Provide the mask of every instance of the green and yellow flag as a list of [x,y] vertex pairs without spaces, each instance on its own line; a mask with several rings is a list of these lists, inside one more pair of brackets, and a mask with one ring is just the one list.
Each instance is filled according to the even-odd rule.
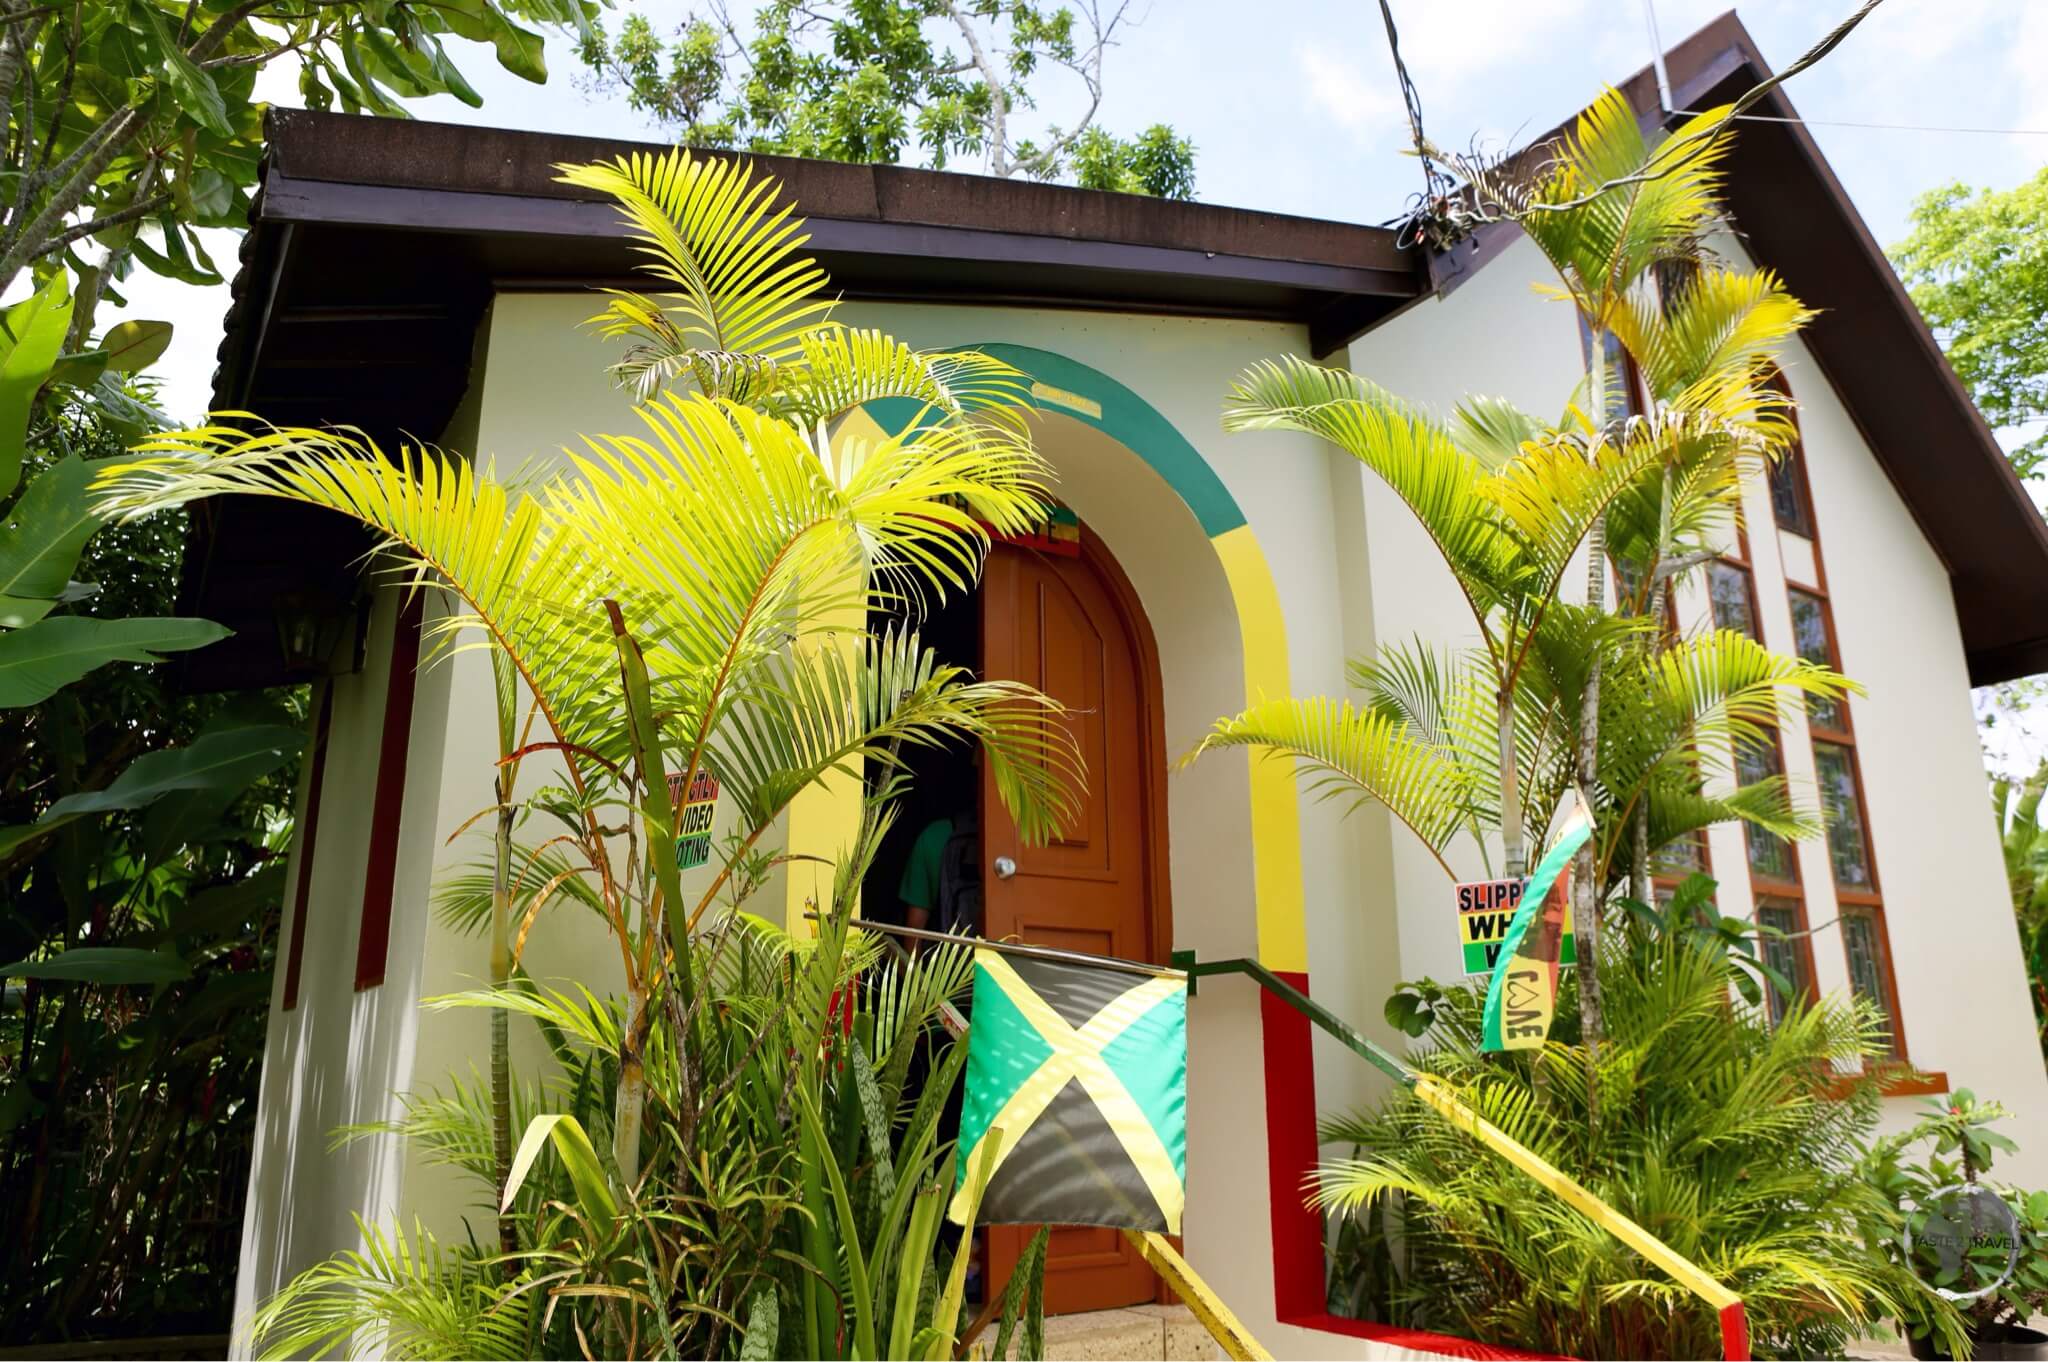
[[1553,842],[1528,878],[1493,970],[1483,1012],[1482,1051],[1491,1052],[1543,1048],[1555,1016],[1561,949],[1568,922],[1568,895],[1551,891],[1572,858],[1591,836],[1593,825],[1590,808],[1575,789],[1567,794],[1563,818]]
[[977,1223],[1085,1225],[1179,1234],[1184,1200],[1186,1133],[1186,982],[1179,974],[1154,976],[985,948],[977,949],[958,1160],[958,1189],[948,1214],[963,1222],[966,1170],[977,1167],[987,1141],[1000,1139],[996,1161],[978,1210]]

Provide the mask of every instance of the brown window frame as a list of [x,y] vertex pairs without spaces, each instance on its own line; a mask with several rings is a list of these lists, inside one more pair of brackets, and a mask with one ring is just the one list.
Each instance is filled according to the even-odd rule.
[[[1776,388],[1792,404],[1786,415],[1794,433],[1789,449],[1778,460],[1766,468],[1766,489],[1771,506],[1773,523],[1777,529],[1807,539],[1813,543],[1817,565],[1819,560],[1819,542],[1817,510],[1812,493],[1798,420],[1796,403],[1789,383],[1782,370],[1774,370],[1764,381],[1766,386]],[[1805,526],[1787,524],[1780,514],[1771,478],[1780,466],[1788,468],[1793,479],[1792,487],[1805,517]]]
[[[1844,886],[1835,875],[1833,849],[1823,836],[1823,850],[1839,913],[1844,919],[1853,913],[1864,915],[1871,921],[1886,995],[1882,1001],[1891,1025],[1892,1057],[1877,1063],[1909,1064],[1902,1000],[1897,985],[1877,854],[1849,699],[1846,695],[1837,706],[1840,727],[1817,724],[1810,705],[1806,707],[1810,747],[1818,785],[1820,744],[1838,748],[1845,753],[1856,806],[1854,812],[1861,831],[1867,886]],[[1779,525],[1780,529],[1807,538],[1812,547],[1815,582],[1802,582],[1785,573],[1788,619],[1792,616],[1792,593],[1799,592],[1818,601],[1826,648],[1826,664],[1839,672],[1842,666],[1816,506],[1811,495],[1795,399],[1788,416],[1795,434],[1788,457],[1795,458],[1799,489],[1810,525],[1805,530]],[[1795,398],[1783,371],[1775,371],[1769,381],[1790,399]],[[1847,938],[1840,932],[1846,966]]]
[[[1790,1001],[1811,1001],[1818,996],[1817,969],[1812,947],[1812,934],[1804,893],[1788,894],[1768,888],[1758,889],[1753,879],[1752,886],[1754,922],[1761,927],[1763,913],[1767,907],[1782,905],[1791,909],[1794,925],[1788,939],[1791,948],[1796,952],[1803,977],[1802,993]],[[1767,1008],[1776,991],[1766,980]],[[1758,944],[1759,955],[1764,951],[1761,939]]]

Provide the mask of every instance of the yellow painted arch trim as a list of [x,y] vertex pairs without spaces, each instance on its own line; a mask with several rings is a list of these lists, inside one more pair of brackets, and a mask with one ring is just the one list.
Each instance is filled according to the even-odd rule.
[[[1032,377],[1038,405],[1093,427],[1131,451],[1165,480],[1207,534],[1227,577],[1240,630],[1246,705],[1291,694],[1285,616],[1268,560],[1246,517],[1213,467],[1172,423],[1137,393],[1093,367],[1060,353],[1004,343],[983,343],[956,348],[981,350],[1007,362]],[[1248,754],[1257,946],[1259,962],[1278,973],[1305,974],[1307,957],[1300,823],[1300,794],[1292,764]],[[877,422],[864,411],[863,435],[917,414],[913,403]],[[789,849],[829,854],[830,846],[801,844],[793,821]],[[792,886],[791,913],[799,911]],[[841,832],[833,841],[851,840]]]

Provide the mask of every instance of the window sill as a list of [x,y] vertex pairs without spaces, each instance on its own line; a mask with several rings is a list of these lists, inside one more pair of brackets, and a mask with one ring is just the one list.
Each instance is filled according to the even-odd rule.
[[1847,1096],[1855,1086],[1867,1077],[1875,1076],[1881,1097],[1900,1097],[1941,1095],[1950,1092],[1949,1078],[1944,1071],[1927,1072],[1900,1065],[1883,1065],[1873,1074],[1839,1074],[1830,1081],[1827,1091],[1829,1097],[1839,1099]]

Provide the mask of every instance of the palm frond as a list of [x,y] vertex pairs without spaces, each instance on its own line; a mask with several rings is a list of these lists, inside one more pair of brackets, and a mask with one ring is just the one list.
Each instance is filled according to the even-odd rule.
[[[1748,390],[1758,389],[1761,373],[1773,363],[1777,349],[1816,315],[1797,301],[1770,270],[1703,269],[1676,296],[1652,297],[1639,289],[1608,323],[1629,352],[1654,401],[1688,409],[1720,411],[1726,420],[1728,402]],[[1757,391],[1758,399],[1775,396]]]
[[985,422],[1014,436],[1021,431],[1032,410],[1029,377],[1002,360],[976,351],[929,352],[917,350],[877,330],[848,328],[834,324],[813,328],[798,337],[799,357],[791,362],[777,389],[763,400],[766,409],[805,425],[815,425],[872,402],[915,404],[917,425],[939,420]]
[[1681,254],[1704,233],[1715,212],[1724,161],[1731,144],[1720,109],[1698,114],[1651,148],[1627,98],[1610,87],[1556,144],[1551,160],[1528,193],[1518,221],[1551,262],[1593,327],[1605,330],[1637,279],[1657,260]]
[[1383,712],[1357,709],[1348,701],[1312,698],[1270,700],[1219,721],[1182,764],[1214,749],[1247,747],[1269,759],[1294,759],[1309,792],[1319,799],[1345,799],[1353,808],[1371,801],[1380,804],[1420,838],[1449,873],[1441,851],[1466,823],[1473,798],[1471,774],[1442,751],[1412,735],[1405,723]]
[[755,685],[736,697],[709,749],[710,764],[731,791],[748,826],[761,826],[776,817],[798,791],[833,771],[857,776],[867,762],[900,770],[908,752],[961,740],[981,743],[999,794],[1026,840],[1042,843],[1070,821],[1086,777],[1072,733],[1056,703],[1027,687],[1000,681],[978,682],[919,645],[916,635],[892,630],[863,639],[858,649],[821,648],[766,663]]
[[779,367],[801,357],[801,334],[828,314],[833,303],[819,296],[827,281],[824,270],[798,253],[809,238],[790,206],[780,203],[780,185],[737,159],[701,156],[679,147],[659,155],[641,152],[587,165],[558,165],[559,181],[607,195],[616,202],[652,274],[676,286],[660,303],[627,291],[613,291],[611,305],[591,321],[608,337],[632,336],[635,348],[614,369],[643,401],[686,372],[707,394],[744,400],[774,390]]
[[1238,377],[1225,403],[1225,430],[1287,429],[1312,434],[1336,444],[1377,474],[1413,512],[1469,595],[1480,598],[1502,590],[1507,546],[1480,490],[1482,469],[1479,460],[1453,440],[1450,430],[1351,371],[1329,368],[1291,357],[1258,363]]
[[341,1252],[298,1276],[260,1307],[250,1331],[263,1358],[365,1356],[404,1359],[512,1359],[531,1356],[531,1319],[534,1295],[501,1288],[469,1256],[444,1248],[424,1227],[387,1229],[356,1219],[364,1247]]

